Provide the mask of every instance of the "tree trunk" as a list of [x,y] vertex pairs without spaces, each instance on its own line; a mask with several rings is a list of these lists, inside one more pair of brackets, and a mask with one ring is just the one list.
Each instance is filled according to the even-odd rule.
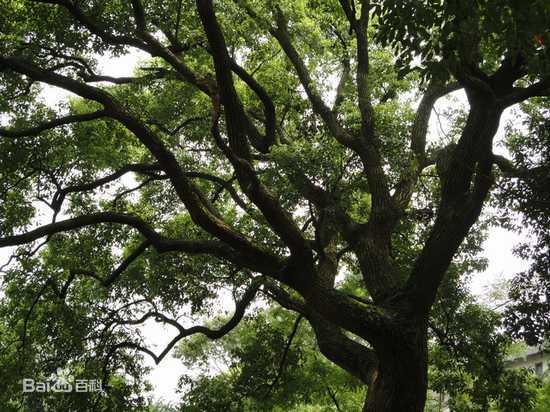
[[393,339],[387,339],[377,350],[379,361],[379,366],[369,387],[363,412],[423,412],[426,400],[427,386],[427,340],[425,331],[417,331],[413,340],[404,342],[397,338]]

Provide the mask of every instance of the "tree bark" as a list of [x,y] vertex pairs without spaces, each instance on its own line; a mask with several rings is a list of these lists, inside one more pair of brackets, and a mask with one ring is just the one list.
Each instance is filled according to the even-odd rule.
[[405,339],[387,337],[378,344],[376,350],[379,360],[379,366],[369,386],[363,412],[423,412],[425,407],[427,388],[427,333],[425,327],[418,327]]

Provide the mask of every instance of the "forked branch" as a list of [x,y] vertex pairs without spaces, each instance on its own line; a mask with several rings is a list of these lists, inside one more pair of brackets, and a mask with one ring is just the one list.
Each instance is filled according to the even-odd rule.
[[235,311],[232,317],[225,323],[216,330],[206,326],[195,326],[188,328],[183,327],[180,323],[173,319],[169,318],[163,314],[155,311],[150,311],[139,319],[135,320],[125,320],[117,322],[119,324],[127,324],[136,325],[144,323],[148,319],[153,318],[160,322],[168,324],[176,328],[179,332],[158,355],[151,350],[138,343],[130,341],[125,341],[117,344],[112,347],[107,356],[108,359],[118,350],[123,348],[134,349],[149,355],[158,365],[162,360],[179,341],[194,334],[202,334],[212,340],[219,339],[231,332],[239,323],[242,319],[247,308],[255,297],[257,292],[262,284],[262,278],[256,278],[243,294],[240,301],[236,303]]

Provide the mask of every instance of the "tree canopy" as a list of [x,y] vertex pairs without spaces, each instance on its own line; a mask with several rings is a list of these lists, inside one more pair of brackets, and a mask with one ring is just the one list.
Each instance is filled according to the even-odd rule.
[[[235,400],[233,390],[245,391],[252,406],[270,385],[264,405],[300,403],[319,395],[334,403],[333,384],[342,386],[368,411],[423,411],[429,378],[444,391],[453,390],[453,376],[432,374],[427,355],[441,371],[454,366],[471,377],[466,391],[482,409],[500,396],[495,389],[507,379],[511,384],[524,378],[502,372],[501,364],[485,364],[504,347],[498,319],[464,295],[465,276],[483,265],[477,258],[485,224],[481,211],[491,199],[501,206],[500,224],[511,225],[516,212],[535,234],[535,245],[518,249],[534,263],[513,285],[506,326],[516,336],[539,343],[548,329],[548,214],[550,57],[548,48],[550,5],[547,1],[474,1],[314,0],[282,1],[236,0],[158,1],[0,0],[0,247],[12,247],[12,259],[2,270],[0,365],[8,378],[0,381],[0,404],[4,410],[39,410],[52,403],[64,409],[125,410],[141,408],[147,388],[141,359],[146,355],[158,363],[177,346],[183,357],[200,363],[205,341],[224,339],[216,347],[242,362],[241,374],[204,378],[209,389]],[[107,394],[86,392],[59,395],[23,394],[17,378],[47,379],[63,372],[77,378],[101,378]],[[309,365],[288,376],[312,384],[311,393],[290,393],[277,375],[254,376],[245,370],[249,357],[260,356],[266,364],[282,353],[290,366]],[[465,93],[469,107],[449,110],[449,133],[440,137],[428,131],[435,102],[460,89]],[[279,311],[282,318],[308,324],[294,332],[311,350],[285,353],[285,333],[265,320]],[[138,52],[146,54],[131,77],[115,77],[100,70],[102,60]],[[503,111],[518,104],[526,125],[509,125],[505,139],[511,159],[492,152]],[[148,346],[141,327],[154,320],[174,328],[174,338],[160,351]],[[44,86],[64,89],[71,97],[52,108],[43,101]],[[233,313],[221,313],[218,294],[225,289],[235,301]],[[200,404],[209,392],[191,377],[188,386]],[[485,350],[471,357],[459,353],[474,348]],[[260,312],[253,318],[246,314],[250,306]],[[485,392],[476,391],[472,381],[482,383]],[[473,334],[461,339],[462,330]]]

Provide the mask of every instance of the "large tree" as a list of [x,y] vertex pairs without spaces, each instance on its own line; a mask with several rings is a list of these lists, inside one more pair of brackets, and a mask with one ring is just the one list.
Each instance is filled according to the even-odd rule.
[[[369,386],[364,411],[423,411],[427,385],[427,335],[430,313],[446,271],[480,215],[500,168],[507,178],[530,175],[524,167],[493,153],[493,140],[505,108],[550,93],[548,49],[550,6],[545,0],[522,1],[272,1],[246,0],[148,1],[4,0],[0,2],[0,87],[2,98],[0,247],[18,246],[5,280],[5,320],[15,313],[20,322],[0,324],[5,337],[15,335],[18,351],[38,365],[58,365],[69,358],[83,370],[96,364],[108,376],[123,367],[131,369],[133,356],[141,351],[159,363],[179,340],[197,333],[216,340],[233,330],[258,294],[305,318],[313,329],[321,354]],[[427,144],[430,114],[438,98],[463,88],[469,103],[468,111],[456,116],[449,138]],[[219,327],[187,326],[174,317],[185,306],[198,315],[212,312],[211,293],[223,284],[232,287],[237,298],[235,314]],[[144,323],[151,318],[173,326],[178,334],[163,351],[155,353],[128,327]],[[97,71],[99,58],[133,53],[137,50],[150,56],[133,77],[115,77]],[[78,96],[54,109],[41,103],[37,83],[57,87]],[[351,291],[340,287],[337,277],[358,274],[361,286]],[[26,368],[9,357],[4,368]],[[37,325],[53,326],[46,337]]]

